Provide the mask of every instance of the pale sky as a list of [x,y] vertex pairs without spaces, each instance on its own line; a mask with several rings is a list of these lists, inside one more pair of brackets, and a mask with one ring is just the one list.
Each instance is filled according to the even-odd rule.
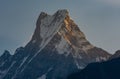
[[113,53],[117,50],[120,49],[120,0],[0,0],[0,54],[2,54],[4,50],[8,50],[13,54],[17,47],[23,46],[28,43],[29,39],[30,40],[36,26],[35,25],[37,19],[41,11],[47,12],[47,13],[52,15],[54,13],[59,9],[68,9],[69,12],[71,17],[79,27],[85,34],[88,40],[94,45],[98,47],[102,48],[107,51],[111,53]]
[[120,0],[95,0],[98,1],[105,3],[109,5],[118,6],[120,6]]

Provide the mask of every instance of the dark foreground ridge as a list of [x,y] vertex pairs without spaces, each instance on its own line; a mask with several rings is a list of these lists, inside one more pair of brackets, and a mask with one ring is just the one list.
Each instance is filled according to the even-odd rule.
[[71,75],[70,75],[68,79],[120,79],[120,57],[118,58],[117,58],[104,62],[100,63],[96,63],[90,64],[84,69],[83,70],[78,72]]

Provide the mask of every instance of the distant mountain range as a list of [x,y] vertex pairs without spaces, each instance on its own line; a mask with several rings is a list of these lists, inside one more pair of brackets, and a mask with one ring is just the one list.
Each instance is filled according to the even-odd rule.
[[[87,77],[86,75],[89,74],[88,76],[93,73],[94,74],[101,74],[97,71],[99,71],[99,68],[97,68],[100,64],[100,69],[102,62],[103,64],[106,63],[102,61],[108,61],[109,59],[108,64],[112,61],[119,61],[119,59],[111,60],[113,59],[117,57],[118,56],[115,56],[111,57],[111,54],[110,54],[104,50],[93,45],[87,40],[84,34],[79,28],[77,24],[70,18],[69,13],[67,10],[58,10],[55,14],[51,15],[46,14],[48,13],[42,12],[41,13],[38,18],[36,24],[36,28],[31,39],[25,47],[20,47],[15,51],[14,55],[10,55],[9,51],[6,50],[0,58],[0,79],[67,79],[68,76],[73,73],[81,71],[80,73],[81,73]],[[97,63],[88,65],[89,63],[93,63],[94,62],[99,62]],[[70,78],[76,79],[74,75]],[[93,69],[91,72],[86,70]],[[81,75],[79,76],[84,79]],[[111,59],[108,58],[112,57],[111,58]],[[84,73],[84,74],[82,73],[83,71]],[[113,67],[116,68],[118,67]],[[108,72],[107,70],[106,73]],[[84,78],[87,79],[89,78]]]

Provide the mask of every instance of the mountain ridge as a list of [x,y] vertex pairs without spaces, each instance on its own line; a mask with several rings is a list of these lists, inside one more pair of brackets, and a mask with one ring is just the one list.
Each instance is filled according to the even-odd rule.
[[84,34],[69,16],[69,12],[66,10],[58,10],[55,14],[51,15],[46,14],[48,13],[42,12],[40,15],[36,23],[36,28],[33,35],[31,39],[25,47],[21,47],[17,49],[14,55],[10,56],[10,58],[2,62],[6,62],[0,67],[1,72],[0,73],[0,78],[3,79],[38,79],[36,78],[42,79],[40,78],[47,79],[66,79],[67,76],[72,73],[78,70],[78,69],[82,69],[86,67],[87,65],[88,64],[92,62],[98,62],[105,61],[111,56],[109,53],[102,49],[94,46],[87,40]]

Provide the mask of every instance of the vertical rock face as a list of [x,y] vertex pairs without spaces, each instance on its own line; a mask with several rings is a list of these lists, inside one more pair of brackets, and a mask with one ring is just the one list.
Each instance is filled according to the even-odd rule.
[[5,63],[4,65],[0,67],[1,73],[0,75],[1,79],[66,79],[67,76],[72,73],[77,71],[79,69],[83,69],[88,63],[102,61],[107,60],[110,55],[105,51],[92,45],[86,38],[84,34],[78,27],[70,17],[68,11],[66,10],[59,10],[53,15],[49,15],[46,13],[42,12],[39,17],[36,24],[36,28],[32,38],[28,44],[24,47],[22,47],[18,48],[13,56],[11,56],[9,60],[3,61],[8,64],[6,65]]

